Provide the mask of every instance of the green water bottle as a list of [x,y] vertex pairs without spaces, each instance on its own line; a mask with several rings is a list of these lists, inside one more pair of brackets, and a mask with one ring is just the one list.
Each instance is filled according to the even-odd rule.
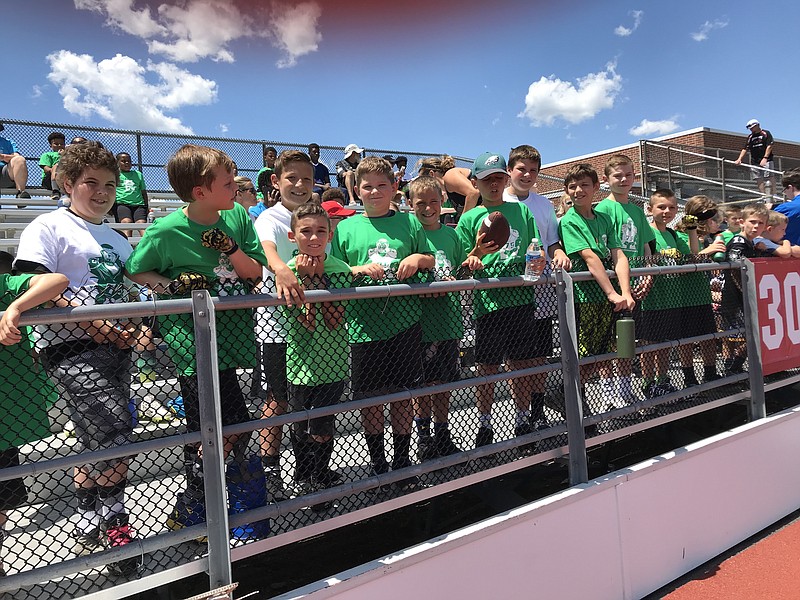
[[[726,258],[726,252],[721,251],[713,254],[712,259],[715,262],[725,262]],[[721,234],[717,234],[715,238],[714,242],[720,241],[724,242],[724,238]]]
[[621,317],[616,321],[616,349],[618,358],[632,359],[635,354],[635,322],[630,312],[624,312]]

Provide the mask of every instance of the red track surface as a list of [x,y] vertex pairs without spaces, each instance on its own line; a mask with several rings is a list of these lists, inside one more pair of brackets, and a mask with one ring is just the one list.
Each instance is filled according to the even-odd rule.
[[707,564],[686,576],[687,582],[680,587],[661,597],[668,600],[800,600],[800,519],[759,540],[738,553],[721,561]]

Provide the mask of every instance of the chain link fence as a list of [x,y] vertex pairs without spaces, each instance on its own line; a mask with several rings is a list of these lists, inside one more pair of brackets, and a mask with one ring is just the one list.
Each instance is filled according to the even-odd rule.
[[[134,288],[102,290],[118,303],[33,311],[22,321],[32,326],[19,348],[3,347],[7,372],[0,481],[6,517],[0,590],[19,598],[70,598],[112,588],[125,595],[208,569],[211,588],[229,583],[231,557],[260,552],[332,529],[365,515],[408,505],[499,474],[568,455],[571,483],[586,481],[586,448],[691,414],[741,400],[749,401],[753,418],[763,413],[764,394],[747,388],[761,366],[747,363],[746,337],[759,335],[747,318],[749,306],[725,304],[711,282],[720,275],[727,287],[742,265],[709,263],[697,256],[662,253],[632,272],[633,285],[651,285],[634,316],[636,346],[631,358],[620,358],[614,345],[617,315],[579,290],[591,283],[588,272],[546,273],[537,283],[524,282],[519,264],[497,278],[451,280],[439,273],[424,274],[414,281],[353,282],[348,275],[306,295],[306,305],[289,308],[273,295],[226,287],[181,298]],[[115,325],[106,340],[90,327],[97,318]],[[382,315],[380,329],[369,330],[358,315]],[[493,300],[508,299],[507,307],[493,311]]]

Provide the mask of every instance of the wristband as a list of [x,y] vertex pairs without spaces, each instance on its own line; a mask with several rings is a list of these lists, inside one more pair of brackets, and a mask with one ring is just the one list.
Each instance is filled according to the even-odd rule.
[[239,246],[235,241],[232,248],[226,252],[223,252],[225,255],[230,256],[239,250]]

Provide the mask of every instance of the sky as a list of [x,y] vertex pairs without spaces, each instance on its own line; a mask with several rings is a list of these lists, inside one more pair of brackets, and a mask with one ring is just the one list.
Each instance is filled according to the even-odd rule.
[[800,141],[800,79],[796,71],[796,23],[800,22],[800,3],[792,1],[754,2],[631,0],[512,0],[440,2],[428,0],[277,0],[264,2],[253,0],[0,0],[4,41],[0,118],[150,131],[342,146],[352,143],[372,149],[442,153],[471,157],[486,151],[505,153],[513,146],[530,143],[539,149],[546,164],[701,126],[746,134],[745,122],[754,117],[778,139]]

